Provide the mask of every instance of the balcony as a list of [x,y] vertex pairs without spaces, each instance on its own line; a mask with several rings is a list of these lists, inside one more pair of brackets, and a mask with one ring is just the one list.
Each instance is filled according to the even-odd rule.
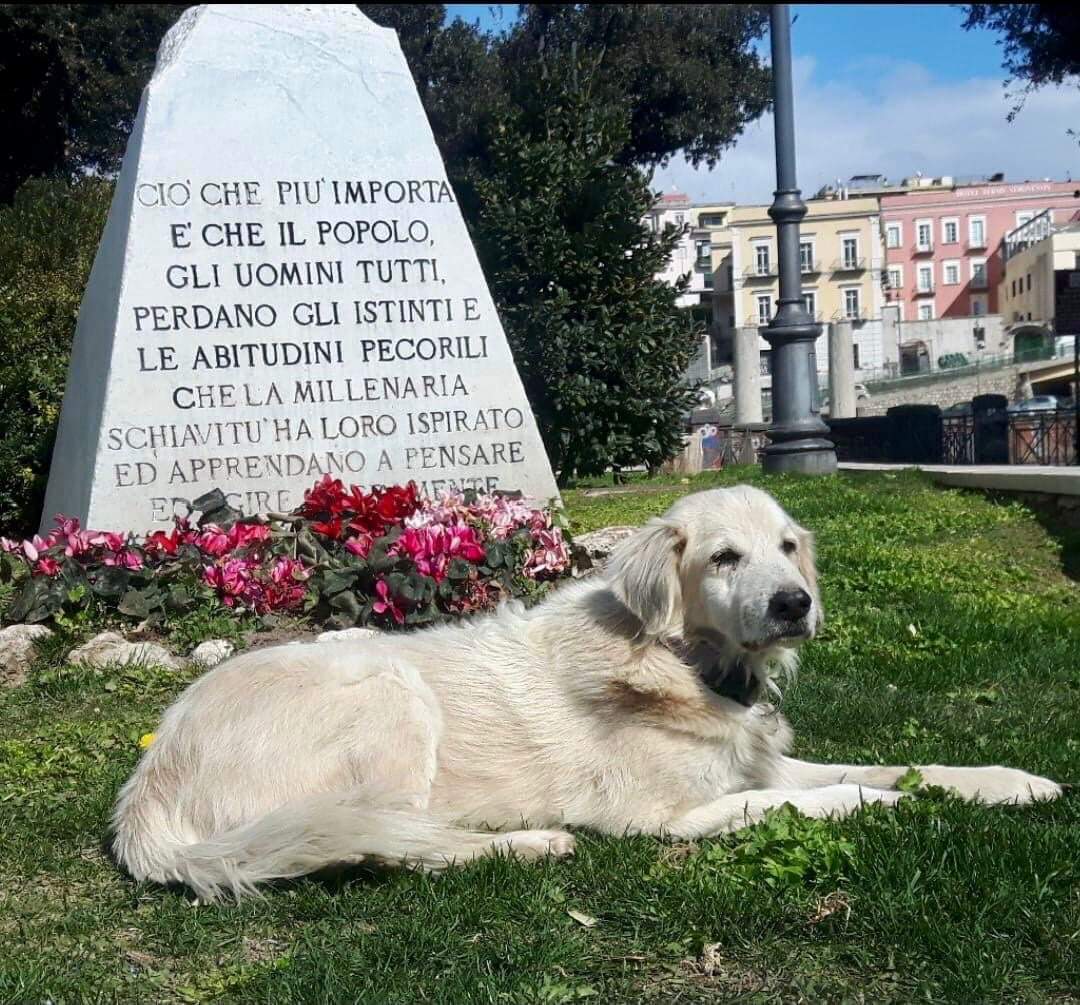
[[832,272],[850,272],[865,271],[866,267],[866,258],[849,256],[836,261],[832,265]]
[[916,296],[922,296],[933,295],[935,292],[935,285],[932,283],[927,285],[923,284],[917,286],[914,292]]
[[748,267],[742,272],[745,279],[754,280],[768,280],[776,278],[777,274],[777,270],[775,266],[770,263],[768,266],[762,267],[755,264]]
[[814,260],[812,261],[801,261],[800,271],[802,275],[813,275],[821,273],[820,261]]
[[934,250],[934,245],[932,241],[929,242],[917,244],[914,250],[914,255],[919,255],[932,254]]
[[985,237],[983,238],[969,238],[967,245],[967,251],[982,251],[986,249],[987,245]]

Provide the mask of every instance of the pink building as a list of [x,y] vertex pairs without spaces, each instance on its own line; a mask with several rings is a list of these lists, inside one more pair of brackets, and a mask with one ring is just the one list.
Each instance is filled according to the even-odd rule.
[[1048,208],[1064,221],[1080,208],[1080,183],[1064,182],[991,183],[954,185],[945,180],[925,179],[925,190],[915,187],[900,193],[881,192],[881,222],[886,250],[887,303],[899,304],[902,321],[998,313],[998,286],[1003,274],[1003,236]]

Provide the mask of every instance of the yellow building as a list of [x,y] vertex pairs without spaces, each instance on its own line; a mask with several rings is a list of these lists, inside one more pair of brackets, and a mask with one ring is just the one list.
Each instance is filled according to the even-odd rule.
[[[800,230],[803,293],[808,311],[821,323],[849,318],[857,322],[880,318],[883,299],[881,279],[884,257],[880,228],[880,210],[877,198],[810,200]],[[779,292],[776,226],[767,214],[768,206],[737,206],[726,214],[726,230],[712,234],[713,274],[713,319],[715,336],[723,355],[737,327],[766,325],[775,312]]]

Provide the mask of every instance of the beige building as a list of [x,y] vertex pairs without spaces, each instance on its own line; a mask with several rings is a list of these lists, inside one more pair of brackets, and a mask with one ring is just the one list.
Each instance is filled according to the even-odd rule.
[[1080,222],[1072,221],[1055,226],[1051,213],[1047,211],[1009,233],[1005,240],[1005,268],[998,289],[998,300],[1004,322],[1010,331],[1039,326],[1051,333],[1057,330],[1056,296],[1060,273],[1073,274],[1080,268]]
[[[858,324],[880,318],[883,299],[881,273],[884,258],[879,221],[879,203],[875,197],[807,201],[807,212],[800,229],[803,292],[807,310],[822,323],[849,318]],[[767,324],[774,314],[779,293],[776,227],[767,214],[768,206],[736,206],[727,215],[726,233],[713,236],[713,316],[717,339],[721,346],[729,345],[735,328]]]

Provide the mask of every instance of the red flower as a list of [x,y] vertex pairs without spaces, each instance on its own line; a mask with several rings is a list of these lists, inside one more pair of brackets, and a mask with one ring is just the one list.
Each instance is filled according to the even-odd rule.
[[246,548],[269,539],[271,535],[270,527],[263,524],[256,524],[236,523],[230,529],[227,536],[232,549]]
[[329,520],[322,522],[313,522],[310,529],[315,533],[324,536],[333,540],[339,540],[341,536],[343,525],[340,517],[336,516]]
[[160,530],[154,532],[147,537],[143,546],[145,551],[150,554],[155,554],[159,553],[170,556],[176,555],[181,541],[179,528],[168,534]]
[[379,599],[373,603],[372,610],[377,614],[389,614],[398,625],[403,624],[405,620],[405,613],[394,601],[387,583],[384,579],[379,579],[376,584],[375,591]]
[[45,556],[39,558],[34,568],[34,573],[52,577],[58,575],[61,570],[60,564],[55,559]]
[[304,503],[301,508],[302,515],[309,518],[315,518],[324,516],[341,514],[346,509],[346,495],[343,483],[338,479],[332,479],[328,473],[311,489],[306,491],[304,497]]

